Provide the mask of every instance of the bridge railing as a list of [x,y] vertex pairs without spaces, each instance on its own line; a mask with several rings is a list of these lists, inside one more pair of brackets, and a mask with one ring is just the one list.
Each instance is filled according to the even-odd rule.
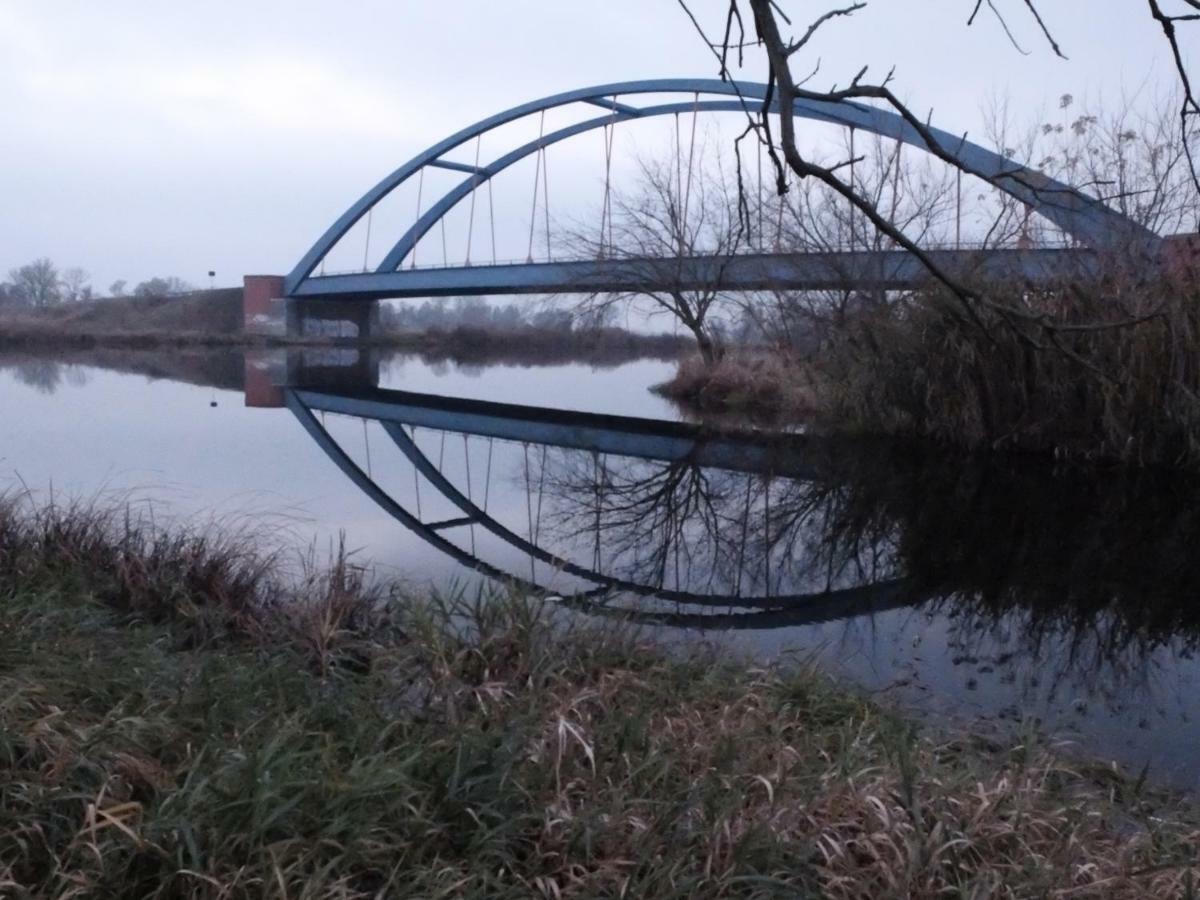
[[[939,241],[921,243],[921,249],[928,251],[972,251],[981,253],[1019,249],[1024,250],[1067,250],[1080,248],[1079,242],[1065,236],[1049,240],[1042,240],[1020,247],[1013,242],[1001,245],[992,242],[976,241]],[[865,246],[860,242],[848,243],[811,245],[797,247],[749,246],[742,251],[728,255],[733,257],[772,254],[788,255],[890,252],[903,252],[893,244],[882,247]],[[438,271],[471,268],[491,268],[525,266],[531,264],[529,258],[506,258],[467,265],[462,262],[454,262],[406,265],[396,270],[398,274],[413,271]],[[555,255],[553,259],[534,259],[532,263],[582,263],[602,259],[637,262],[639,257],[613,254],[603,257],[565,254]],[[351,269],[327,269],[309,277],[315,279],[359,274],[375,271],[369,267]],[[696,255],[701,257],[718,254],[701,252]]]

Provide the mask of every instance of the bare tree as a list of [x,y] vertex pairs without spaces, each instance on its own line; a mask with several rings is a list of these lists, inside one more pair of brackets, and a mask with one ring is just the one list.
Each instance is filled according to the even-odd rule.
[[[825,163],[799,145],[795,121],[796,101],[840,103],[864,99],[891,109],[907,123],[931,154],[953,167],[999,186],[1001,180],[1018,182],[1037,194],[1045,193],[1039,174],[1018,168],[990,176],[963,163],[951,147],[944,146],[924,120],[892,91],[893,72],[874,82],[867,80],[868,66],[863,66],[848,84],[822,91],[809,88],[807,83],[820,69],[819,59],[807,65],[800,62],[816,34],[832,22],[854,16],[868,5],[865,0],[826,10],[803,29],[796,28],[778,0],[729,0],[720,37],[713,40],[691,10],[687,0],[678,1],[715,55],[722,79],[732,79],[732,66],[742,66],[746,47],[760,47],[766,57],[768,90],[763,101],[744,101],[748,124],[739,141],[753,135],[771,158],[778,193],[787,193],[791,178],[818,182],[838,196],[883,235],[911,254],[962,303],[966,314],[982,326],[978,312],[985,307],[1005,322],[1030,324],[1044,332],[1048,341],[1062,351],[1053,332],[1061,327],[1041,315],[1000,302],[960,283],[952,274],[942,269],[919,242],[906,235],[873,200],[853,184],[846,173],[854,159]],[[1189,120],[1199,112],[1177,38],[1177,24],[1200,18],[1191,14],[1164,15],[1157,0],[1149,0],[1151,11],[1166,30],[1184,86],[1183,136],[1186,145]],[[1034,0],[1011,1],[1033,18],[1054,53],[1065,56]],[[1013,43],[1003,0],[987,0],[986,7],[1000,22]],[[985,6],[985,0],[972,0],[968,24],[973,24]],[[1039,348],[1044,346],[1026,329],[1021,339]],[[746,7],[753,25],[754,40],[747,40]],[[1200,10],[1200,0],[1178,0],[1192,9]],[[770,113],[778,109],[777,132]],[[793,37],[785,37],[786,29],[794,29]]]
[[90,278],[87,272],[79,267],[72,267],[64,270],[60,279],[62,298],[65,302],[79,302],[92,299],[93,290],[89,282]]
[[1110,107],[1094,102],[1077,103],[1071,95],[1064,95],[1058,103],[1063,120],[1040,125],[1037,167],[1073,186],[1089,189],[1128,218],[1161,235],[1200,229],[1200,194],[1188,167],[1189,144],[1176,129],[1175,114],[1179,101],[1175,94],[1136,107],[1128,96]]
[[[577,257],[614,260],[633,277],[628,280],[657,285],[627,292],[587,294],[576,305],[576,314],[592,320],[603,319],[616,308],[634,306],[651,315],[667,314],[693,334],[704,361],[712,363],[722,355],[715,314],[729,299],[719,287],[724,263],[741,249],[745,232],[739,219],[735,187],[717,165],[710,170],[703,164],[703,151],[687,165],[687,174],[674,162],[639,160],[640,182],[632,192],[613,194],[611,216],[605,214],[601,229],[575,229],[565,239],[567,251]],[[710,281],[662,287],[663,274],[671,269],[668,261],[707,256],[717,261]]]
[[49,258],[41,258],[10,272],[11,290],[14,301],[17,305],[41,308],[58,304],[62,299],[61,287],[58,269]]
[[[954,187],[952,173],[927,159],[904,154],[902,146],[876,135],[867,146],[856,148],[857,165],[849,180],[878,208],[886,210],[891,222],[924,246],[948,243],[954,235]],[[822,184],[810,180],[799,183],[785,195],[760,194],[746,205],[755,221],[752,229],[762,250],[830,254],[836,251],[878,252],[896,249],[896,243],[873,227]],[[770,291],[739,298],[743,321],[753,322],[753,330],[772,342],[792,348],[808,347],[831,327],[839,327],[853,312],[890,302],[894,293],[881,289],[846,288],[838,290]],[[837,257],[829,255],[830,265],[837,266]]]
[[135,297],[150,298],[164,298],[181,295],[192,291],[193,287],[187,282],[175,276],[165,277],[155,277],[140,283],[132,290]]
[[[1200,192],[1200,169],[1197,158],[1191,147],[1191,138],[1193,134],[1193,124],[1200,120],[1200,100],[1179,42],[1179,26],[1200,24],[1200,0],[1176,0],[1173,9],[1183,9],[1183,12],[1166,12],[1162,6],[1170,0],[1147,0],[1151,15],[1161,26],[1180,80],[1181,92],[1179,123],[1182,141],[1188,160],[1190,173],[1195,186]],[[1196,226],[1200,230],[1200,221]]]

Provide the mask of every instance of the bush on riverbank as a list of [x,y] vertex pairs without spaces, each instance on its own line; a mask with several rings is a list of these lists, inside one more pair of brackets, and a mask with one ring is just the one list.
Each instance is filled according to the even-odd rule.
[[505,594],[471,601],[370,591],[346,560],[290,586],[242,540],[155,529],[136,517],[75,507],[35,510],[9,501],[0,508],[0,889],[15,896],[308,897],[930,897],[1181,897],[1193,890],[1200,818],[1194,809],[1098,767],[1069,764],[1032,739],[1004,750],[970,738],[937,741],[811,674],[740,667],[708,656],[668,657],[617,625],[580,622],[560,608]]
[[806,368],[782,354],[748,350],[728,352],[713,364],[706,363],[698,354],[682,359],[674,376],[667,382],[654,386],[652,390],[685,406],[701,411],[763,413],[774,419],[798,419],[811,414],[815,408],[810,375]]
[[1038,293],[995,287],[988,293],[1020,312],[1020,318],[978,306],[974,319],[956,298],[932,288],[856,319],[837,332],[814,361],[824,416],[832,425],[858,431],[914,435],[974,448],[1008,448],[1135,464],[1198,465],[1200,457],[1200,295],[1195,288],[1164,282],[1145,284],[1116,279],[1111,282]]

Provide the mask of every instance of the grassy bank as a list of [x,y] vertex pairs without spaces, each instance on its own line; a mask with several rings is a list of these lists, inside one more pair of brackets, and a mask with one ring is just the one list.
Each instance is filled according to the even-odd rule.
[[728,352],[713,364],[707,364],[697,353],[683,358],[671,379],[652,388],[654,392],[673,400],[691,410],[702,413],[736,413],[770,421],[799,421],[816,411],[816,400],[812,387],[812,376],[806,366],[784,354],[761,350],[742,349]]
[[347,564],[287,582],[242,539],[155,529],[127,513],[61,508],[35,510],[8,502],[0,510],[0,892],[15,897],[1035,897],[1193,897],[1200,815],[1189,802],[1161,795],[1104,767],[1068,762],[1032,738],[1011,747],[920,734],[898,718],[808,672],[751,668],[707,656],[668,657],[620,626],[579,623],[559,608],[503,594],[475,601],[369,590]]

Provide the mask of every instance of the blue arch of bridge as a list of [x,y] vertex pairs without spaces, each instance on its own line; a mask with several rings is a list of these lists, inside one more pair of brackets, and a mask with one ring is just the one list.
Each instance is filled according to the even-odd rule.
[[[473,124],[418,154],[369,190],[330,226],[285,279],[285,293],[292,296],[327,254],[369,210],[427,165],[466,172],[467,178],[434,202],[396,242],[376,270],[377,274],[396,271],[423,235],[473,190],[508,167],[543,148],[585,132],[619,122],[684,112],[758,111],[768,94],[768,85],[707,79],[663,79],[606,84],[557,94],[517,106]],[[967,171],[985,179],[1028,206],[1083,243],[1095,247],[1156,239],[1154,234],[1090,196],[969,141],[936,128],[927,129],[941,151],[957,158]],[[587,103],[607,109],[607,113],[546,134],[480,167],[440,159],[444,154],[489,131],[519,118],[574,103]],[[930,151],[920,132],[895,112],[856,103],[797,100],[794,112],[799,117],[861,130]],[[664,93],[696,95],[696,100],[638,107],[617,99]],[[699,101],[699,96],[719,96],[732,99]]]

